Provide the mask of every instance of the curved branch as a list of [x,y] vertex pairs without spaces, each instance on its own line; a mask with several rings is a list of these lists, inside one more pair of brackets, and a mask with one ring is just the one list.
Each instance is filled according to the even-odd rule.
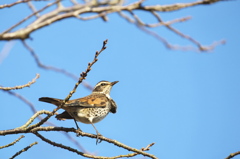
[[224,159],[230,159],[238,155],[240,155],[240,151],[234,153],[232,153],[227,157]]
[[19,141],[26,136],[22,135],[19,137],[19,138],[8,144],[3,146],[0,146],[0,149],[8,147],[13,145]]
[[30,85],[31,85],[36,82],[36,81],[40,76],[40,74],[36,74],[36,77],[33,79],[31,79],[33,80],[27,83],[28,84],[13,87],[1,87],[0,85],[0,89],[4,90],[8,90],[21,89],[25,87],[30,87]]

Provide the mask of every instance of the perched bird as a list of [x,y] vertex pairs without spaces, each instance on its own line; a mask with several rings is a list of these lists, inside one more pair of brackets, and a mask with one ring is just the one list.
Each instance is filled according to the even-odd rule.
[[[81,130],[78,126],[76,121],[78,121],[87,124],[92,124],[92,125],[96,131],[97,135],[97,144],[98,142],[98,136],[101,135],[98,131],[94,125],[94,123],[96,123],[100,121],[107,116],[109,112],[114,113],[116,113],[117,107],[116,103],[114,101],[110,96],[110,92],[113,85],[114,85],[119,82],[117,81],[111,82],[105,81],[101,81],[96,84],[96,85],[90,95],[80,98],[72,100],[67,101],[61,108],[65,110],[64,112],[55,117],[59,120],[71,119],[75,119],[74,120],[78,129]],[[60,106],[63,101],[64,100],[53,98],[46,97],[42,97],[38,99],[40,100],[39,101],[45,102],[53,104],[57,106]]]

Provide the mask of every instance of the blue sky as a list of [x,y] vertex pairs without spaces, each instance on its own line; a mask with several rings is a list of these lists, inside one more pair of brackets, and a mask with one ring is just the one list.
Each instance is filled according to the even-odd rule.
[[[187,16],[192,16],[192,20],[172,25],[177,29],[194,38],[203,44],[208,45],[215,41],[225,39],[227,44],[216,47],[212,52],[203,53],[188,51],[173,51],[165,48],[163,44],[151,36],[138,29],[115,14],[109,15],[109,22],[104,22],[100,19],[88,21],[80,21],[73,18],[55,23],[31,34],[32,40],[26,41],[35,51],[44,64],[66,69],[78,76],[86,67],[88,62],[92,61],[95,52],[101,48],[103,40],[108,39],[107,49],[99,56],[99,60],[93,67],[86,80],[89,84],[94,85],[101,80],[116,81],[121,81],[112,88],[111,96],[118,105],[118,113],[110,114],[102,121],[95,125],[102,135],[119,141],[135,148],[142,148],[153,142],[157,143],[148,152],[162,159],[222,159],[232,153],[240,150],[239,124],[240,98],[240,44],[239,1],[226,1],[207,6],[198,6],[178,11],[160,14],[165,21]],[[24,84],[31,80],[37,72],[42,76],[29,88],[13,91],[22,95],[35,105],[37,110],[52,110],[55,106],[39,102],[37,98],[45,96],[59,98],[65,98],[72,89],[76,81],[70,78],[58,73],[38,68],[33,58],[20,41],[15,41],[9,54],[0,62],[0,84],[6,86],[12,86]],[[8,158],[21,149],[36,141],[40,142],[28,151],[23,153],[17,158],[60,158],[80,158],[76,154],[52,146],[45,143],[31,134],[27,134],[25,138],[15,145],[0,151],[1,158]],[[0,130],[16,128],[24,124],[32,115],[30,108],[18,99],[4,92],[0,92],[0,97],[2,105],[1,125]],[[113,156],[130,153],[114,146],[103,142],[96,146],[95,140],[86,138],[77,138],[75,134],[69,133],[88,151],[101,156]],[[9,9],[0,10],[1,32],[31,12],[25,5],[18,5],[16,13]],[[173,44],[190,45],[188,41],[177,36],[164,28],[157,28],[153,30]],[[56,142],[76,148],[74,144],[68,141],[61,133],[56,132],[40,133]],[[79,85],[77,92],[73,95],[72,99],[89,95],[90,91]],[[21,135],[1,136],[0,146],[9,143]],[[49,120],[59,126],[76,127],[72,120],[64,122],[56,121],[54,117]],[[78,123],[82,130],[91,133],[95,133],[94,129],[89,125]],[[138,12],[142,19],[153,20],[152,16]],[[161,4],[172,4],[178,1],[161,1]],[[0,46],[1,50],[7,42],[1,41]],[[146,4],[153,4],[153,1],[147,1]]]

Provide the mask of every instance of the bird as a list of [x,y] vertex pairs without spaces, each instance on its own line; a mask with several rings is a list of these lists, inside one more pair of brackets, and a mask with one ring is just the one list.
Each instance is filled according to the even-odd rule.
[[[65,110],[63,113],[56,115],[56,118],[59,120],[73,119],[76,125],[77,129],[81,131],[76,121],[87,124],[91,124],[95,130],[97,134],[97,139],[96,144],[101,142],[102,141],[98,142],[98,139],[101,135],[98,131],[94,124],[100,121],[105,118],[108,114],[109,112],[114,113],[118,112],[117,111],[117,105],[114,100],[110,97],[110,92],[113,86],[114,85],[120,81],[108,82],[110,81],[99,81],[95,86],[91,94],[87,96],[80,98],[67,101],[61,108]],[[53,104],[59,107],[61,105],[62,105],[63,100],[61,99],[46,97],[40,97],[39,101]]]

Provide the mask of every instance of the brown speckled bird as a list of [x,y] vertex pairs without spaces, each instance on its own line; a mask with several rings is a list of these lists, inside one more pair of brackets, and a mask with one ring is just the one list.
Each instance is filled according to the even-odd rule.
[[[72,100],[70,100],[63,105],[62,107],[65,111],[55,117],[59,120],[71,119],[75,119],[74,120],[78,129],[81,130],[78,126],[76,121],[77,121],[88,124],[92,124],[92,125],[96,131],[97,135],[99,136],[100,134],[94,125],[94,123],[96,123],[100,121],[105,118],[108,114],[109,112],[114,113],[116,113],[117,107],[116,103],[114,101],[110,96],[110,92],[113,85],[117,83],[118,81],[111,82],[105,81],[99,81],[101,82],[97,83],[93,90],[91,94],[85,97]],[[39,101],[45,102],[53,104],[57,106],[60,106],[63,100],[59,99],[46,97],[41,97],[43,98],[39,98]],[[98,139],[97,137],[97,141],[98,143]]]

